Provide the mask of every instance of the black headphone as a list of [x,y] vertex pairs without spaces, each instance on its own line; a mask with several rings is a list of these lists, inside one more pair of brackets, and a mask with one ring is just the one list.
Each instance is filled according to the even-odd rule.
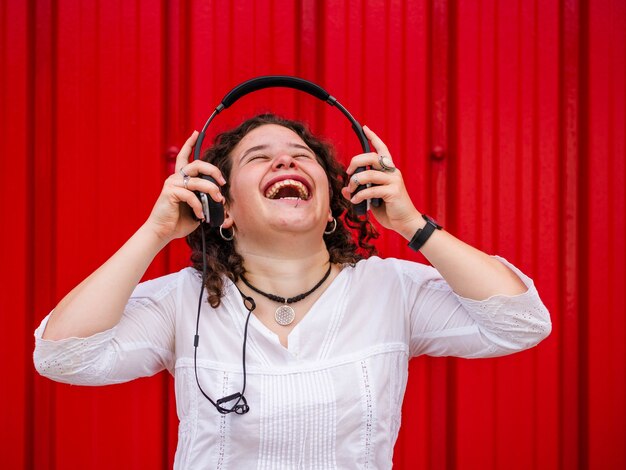
[[[370,147],[362,127],[345,108],[331,95],[321,87],[311,82],[301,78],[289,76],[277,75],[273,76],[261,76],[245,81],[228,92],[213,112],[198,135],[194,149],[194,160],[200,159],[202,144],[208,127],[217,114],[234,103],[243,96],[262,89],[279,87],[296,89],[309,94],[338,108],[352,124],[352,128],[357,135],[364,153],[371,152]],[[244,395],[246,384],[246,371],[245,360],[247,333],[250,316],[256,305],[253,299],[241,293],[245,307],[249,311],[245,324],[242,358],[243,380],[242,391],[219,399],[215,403],[202,389],[198,379],[196,363],[197,349],[199,342],[199,320],[203,294],[206,281],[206,257],[203,255],[203,269],[202,284],[198,304],[198,310],[194,343],[194,367],[197,384],[202,393],[221,414],[227,414],[233,412],[237,414],[245,414],[250,410]],[[224,211],[223,204],[216,202],[208,194],[195,191],[202,205],[204,216],[204,221],[212,227],[220,227],[224,220]],[[370,205],[369,199],[355,205],[355,211],[357,215],[366,215]],[[217,185],[216,181],[210,176],[202,174],[198,176]],[[204,223],[201,223],[203,249],[206,253],[204,231]],[[377,198],[370,201],[376,207],[381,206],[382,200]],[[229,409],[221,405],[237,400]],[[365,171],[367,167],[360,167],[355,170],[355,174]],[[359,185],[354,194],[369,186]]]
[[[353,117],[344,106],[339,103],[336,98],[314,83],[298,77],[277,75],[273,76],[261,76],[245,81],[228,92],[206,122],[198,136],[194,149],[194,160],[200,159],[202,144],[208,127],[217,114],[229,107],[245,95],[262,89],[279,87],[286,88],[292,88],[309,94],[338,108],[350,122],[358,138],[364,153],[370,152],[370,146],[362,127]],[[218,227],[223,223],[224,217],[223,205],[213,200],[209,195],[196,191],[196,195],[201,201],[206,222],[212,227]],[[355,205],[355,211],[357,215],[366,215],[371,200],[366,200]],[[371,204],[377,207],[382,203],[381,199],[372,199]],[[212,177],[205,175],[198,176],[217,184]],[[361,185],[356,189],[355,194],[370,185]],[[358,167],[355,174],[366,170],[366,167]]]

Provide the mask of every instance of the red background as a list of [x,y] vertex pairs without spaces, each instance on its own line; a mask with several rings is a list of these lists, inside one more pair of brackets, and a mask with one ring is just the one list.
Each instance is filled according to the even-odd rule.
[[[37,375],[32,365],[33,329],[67,292],[111,255],[145,220],[165,178],[171,172],[172,156],[193,129],[198,129],[230,87],[261,74],[293,74],[319,83],[385,140],[402,172],[417,208],[440,219],[449,231],[484,251],[506,257],[534,278],[555,323],[552,335],[534,350],[495,360],[413,359],[394,468],[449,469],[625,469],[625,392],[625,133],[626,7],[623,1],[542,0],[290,1],[5,0],[0,3],[0,206],[3,227],[0,234],[3,383],[0,387],[1,419],[0,466],[13,469],[172,468],[177,429],[172,379],[165,373],[119,386],[92,388],[56,384]],[[313,129],[335,141],[344,161],[359,151],[358,142],[340,112],[302,93],[276,89],[247,96],[216,119],[212,133],[264,109],[309,121]],[[181,243],[168,247],[153,263],[147,278],[176,270],[187,263],[185,245]],[[384,233],[378,245],[383,255],[419,260],[396,234]]]

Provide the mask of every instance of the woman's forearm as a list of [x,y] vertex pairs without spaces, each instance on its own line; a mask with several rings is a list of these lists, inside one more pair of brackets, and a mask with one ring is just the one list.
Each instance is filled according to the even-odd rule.
[[[460,296],[475,300],[484,300],[494,295],[500,294],[507,295],[517,295],[525,292],[527,288],[515,273],[496,259],[473,247],[463,242],[444,230],[435,230],[434,232],[420,250],[428,260],[441,274],[455,292]],[[424,227],[425,222],[421,217],[408,227],[400,234],[409,241],[418,229]]]
[[167,243],[144,224],[112,257],[62,299],[51,314],[42,339],[56,340],[72,337],[87,337],[115,326],[121,319],[127,301],[155,256]]

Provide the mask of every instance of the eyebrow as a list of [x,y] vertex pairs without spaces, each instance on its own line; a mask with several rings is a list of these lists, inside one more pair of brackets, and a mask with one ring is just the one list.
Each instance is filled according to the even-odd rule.
[[[256,146],[250,148],[245,151],[239,161],[240,163],[246,156],[255,151],[262,150],[269,148],[269,144],[264,144]],[[316,154],[308,147],[297,143],[288,143],[287,145],[292,148],[296,148],[305,150],[309,152],[314,155]]]

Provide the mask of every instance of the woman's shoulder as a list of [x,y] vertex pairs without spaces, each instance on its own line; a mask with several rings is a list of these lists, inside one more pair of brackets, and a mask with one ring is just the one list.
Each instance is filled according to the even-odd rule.
[[157,293],[165,294],[183,286],[187,284],[195,285],[201,283],[201,274],[195,269],[191,267],[186,267],[178,271],[153,278],[143,281],[137,285],[133,293],[133,297],[153,295]]
[[386,258],[382,258],[378,256],[371,256],[356,263],[354,267],[354,276],[358,278],[364,278],[373,277],[380,280],[392,278],[405,278],[413,281],[424,282],[441,276],[432,266],[421,263],[392,257]]

